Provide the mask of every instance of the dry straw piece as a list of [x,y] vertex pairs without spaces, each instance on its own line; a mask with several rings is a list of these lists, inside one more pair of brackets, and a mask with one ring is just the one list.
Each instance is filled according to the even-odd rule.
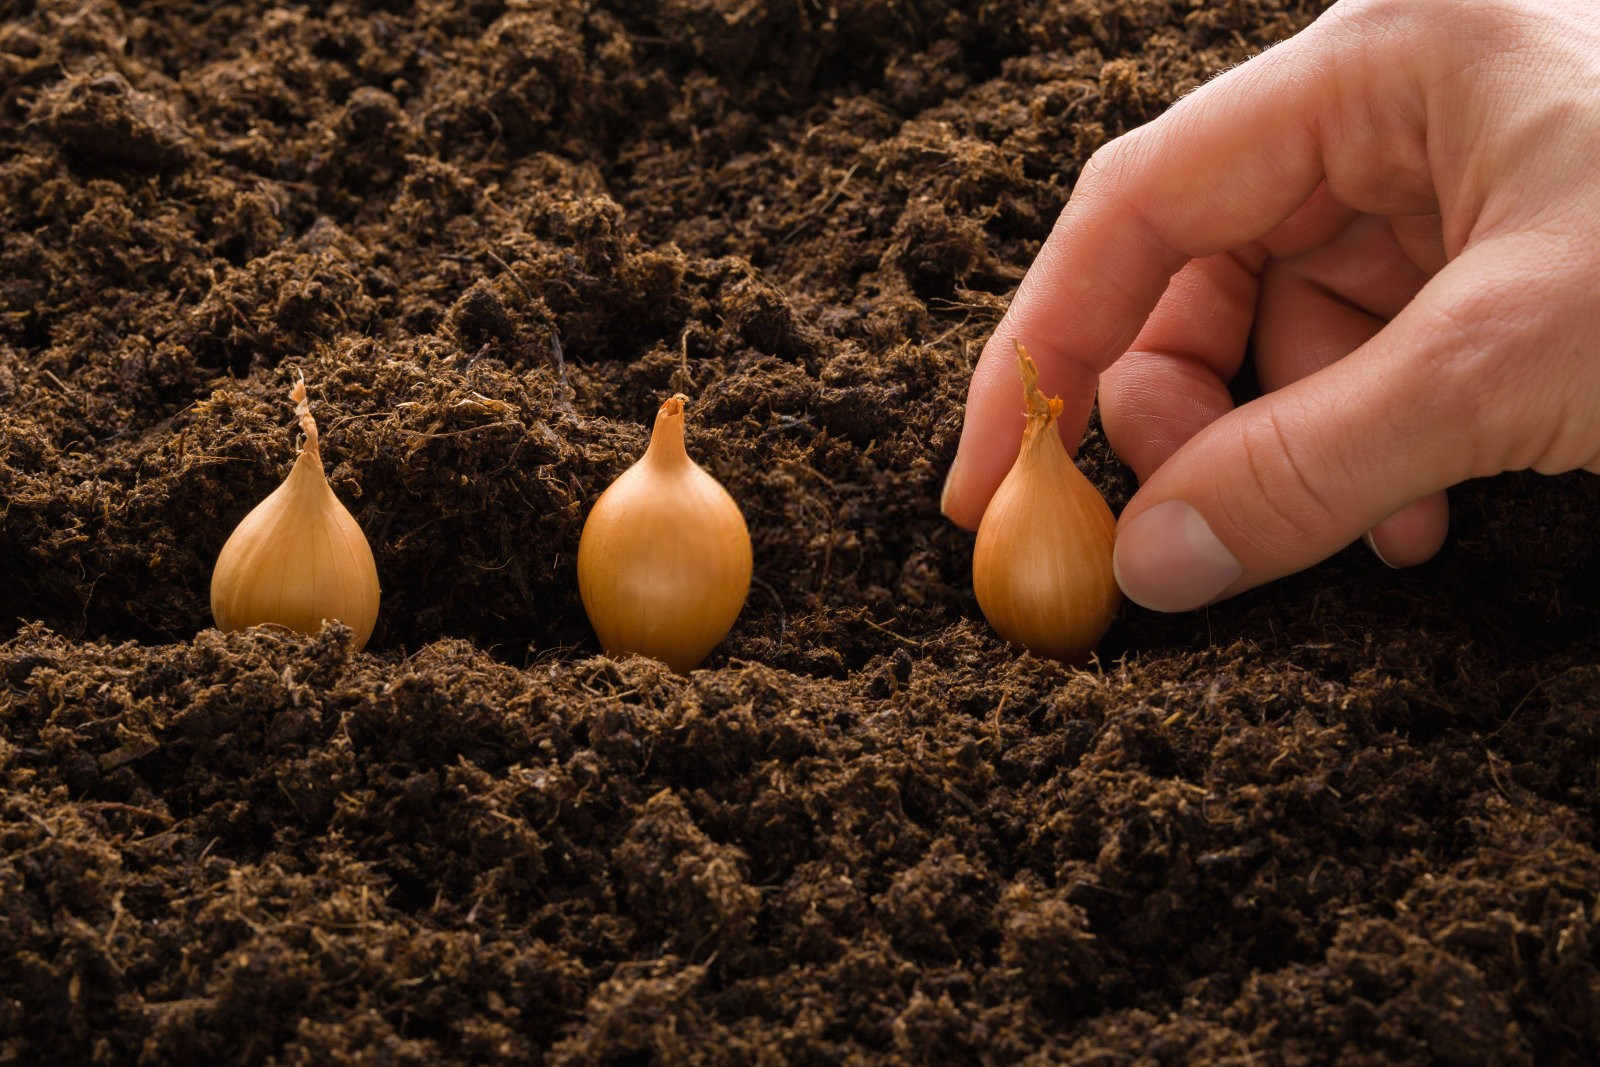
[[310,412],[304,380],[298,381],[290,394],[306,440],[288,477],[239,523],[221,550],[211,579],[211,605],[216,625],[229,632],[265,623],[312,635],[320,630],[325,620],[338,620],[354,630],[354,647],[361,650],[370,638],[378,615],[380,588],[373,555],[363,532],[328,484],[321,461],[318,431]]

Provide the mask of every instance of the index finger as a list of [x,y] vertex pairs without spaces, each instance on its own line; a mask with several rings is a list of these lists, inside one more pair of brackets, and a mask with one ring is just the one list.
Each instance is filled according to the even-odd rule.
[[[1012,354],[1019,339],[1036,358],[1042,388],[1066,401],[1060,428],[1069,447],[1076,444],[1088,419],[1098,375],[1129,347],[1175,273],[1191,260],[1246,246],[1265,237],[1297,211],[1325,180],[1338,200],[1359,210],[1420,211],[1434,205],[1423,153],[1396,153],[1386,139],[1412,132],[1422,141],[1421,114],[1399,68],[1331,28],[1346,25],[1331,13],[1300,34],[1206,84],[1152,122],[1104,146],[1086,164],[1069,201],[987,344],[970,383],[962,436],[940,506],[961,526],[976,528],[989,499],[1015,459],[1023,423]],[[1380,129],[1371,119],[1366,99],[1381,100],[1398,122]],[[1395,157],[1421,161],[1396,169]],[[1347,109],[1366,121],[1342,122]]]

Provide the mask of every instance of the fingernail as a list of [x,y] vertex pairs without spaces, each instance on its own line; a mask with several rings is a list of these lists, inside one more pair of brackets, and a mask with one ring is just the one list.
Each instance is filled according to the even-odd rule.
[[1168,500],[1146,510],[1118,531],[1113,562],[1115,578],[1128,599],[1154,611],[1173,612],[1192,610],[1212,601],[1242,576],[1244,568],[1216,536],[1198,511],[1181,500]]
[[1362,540],[1377,559],[1387,567],[1394,569],[1399,569],[1385,557],[1378,548],[1372,531],[1369,530],[1362,535]]
[[941,491],[940,506],[940,512],[949,517],[949,501],[960,463],[960,456],[959,451],[948,472]]

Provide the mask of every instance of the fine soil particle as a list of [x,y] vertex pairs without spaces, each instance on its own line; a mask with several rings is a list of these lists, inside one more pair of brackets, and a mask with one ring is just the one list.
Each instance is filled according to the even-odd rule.
[[[1317,14],[1300,0],[994,0],[990,3],[754,0],[447,0],[296,5],[20,0],[0,11],[0,371],[0,1063],[1013,1063],[1595,1063],[1600,1055],[1600,569],[1596,480],[1511,475],[1456,492],[1451,545],[1428,567],[1391,573],[1362,550],[1204,613],[1168,618],[1126,609],[1089,669],[1072,670],[1006,649],[970,596],[970,539],[936,513],[973,358],[1094,148]],[[574,554],[587,505],[641,450],[656,403],[678,389],[691,396],[690,449],[742,502],[756,547],[756,584],[735,632],[693,677],[598,654],[575,593]],[[311,386],[331,481],[371,538],[385,590],[378,633],[360,655],[337,625],[314,637],[209,630],[209,568],[233,524],[286,474],[296,442],[286,390],[302,372]],[[1092,430],[1085,470],[1119,508],[1134,485]]]

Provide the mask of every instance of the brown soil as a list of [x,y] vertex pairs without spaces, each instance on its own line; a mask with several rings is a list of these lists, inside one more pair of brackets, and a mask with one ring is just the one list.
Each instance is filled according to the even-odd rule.
[[[0,62],[0,1063],[797,1063],[880,1062],[1591,1063],[1600,1060],[1600,565],[1596,479],[1508,477],[1457,492],[1453,541],[1435,564],[1395,574],[1356,549],[1303,576],[1192,617],[1123,613],[1093,670],[1073,671],[1007,650],[977,615],[967,571],[971,542],[935,509],[973,356],[1094,147],[1315,14],[1299,0],[831,0],[436,0],[277,7],[176,0],[6,0]],[[695,396],[690,446],[743,504],[756,543],[757,585],[734,634],[692,679],[597,654],[576,596],[573,559],[584,508],[640,450],[655,402],[673,389]],[[372,538],[385,589],[372,649],[352,656],[341,628],[313,638],[207,630],[209,566],[234,523],[287,472],[295,438],[286,392],[296,370],[312,383],[332,482]],[[1130,478],[1092,435],[1085,469],[1119,506]]]

